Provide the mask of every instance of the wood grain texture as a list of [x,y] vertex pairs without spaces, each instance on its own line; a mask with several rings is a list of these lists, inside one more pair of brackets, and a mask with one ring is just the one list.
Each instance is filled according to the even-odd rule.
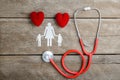
[[[51,0],[53,1],[47,0],[34,0],[36,1],[30,0],[18,0],[20,1],[16,0],[0,0],[0,17],[29,17],[29,14],[33,11],[41,11],[45,12],[45,16],[48,17],[54,17],[57,12],[68,12],[70,15],[72,17],[75,10],[79,8],[82,8],[86,6],[90,6],[100,9],[101,13],[102,13],[102,17],[120,17],[120,8],[119,10],[120,4],[120,0],[78,0],[80,1],[76,0],[70,0],[66,1],[62,0],[61,1],[57,0]],[[89,16],[95,17],[95,13],[94,12],[90,12],[90,14],[86,13],[81,13],[81,17],[91,17]]]
[[[46,19],[39,29],[37,28],[33,25],[31,23],[28,19],[1,19],[0,22],[0,54],[40,54],[44,51],[46,50],[50,50],[54,51],[54,54],[63,54],[66,50],[71,49],[76,49],[80,50],[80,45],[79,47],[78,41],[77,34],[76,34],[74,25],[73,20],[70,20],[70,21],[66,28],[62,29],[57,26],[54,21],[50,19]],[[99,44],[97,52],[97,54],[119,54],[120,52],[120,48],[119,50],[120,45],[120,41],[119,43],[120,37],[120,21],[118,18],[117,20],[111,19],[105,20],[107,19],[103,19],[102,21],[103,23],[101,27],[100,34]],[[45,27],[49,21],[50,22],[53,24],[56,34],[62,33],[64,41],[63,42],[63,46],[61,47],[57,47],[57,39],[56,37],[53,43],[53,47],[49,48],[46,45],[46,40],[44,39],[42,39],[42,47],[40,48],[37,47],[36,36],[39,34],[37,33],[43,34],[44,32]],[[78,22],[79,29],[83,38],[83,39],[91,46],[86,48],[90,51],[91,50],[92,50],[93,43],[95,34],[97,27],[94,23],[98,22],[96,20],[92,19],[79,19]],[[71,45],[72,43],[72,47]]]
[[[120,0],[0,0],[0,80],[57,80],[110,80],[120,80],[120,25]],[[99,44],[96,55],[93,55],[91,68],[88,71],[88,72],[74,79],[69,79],[65,78],[58,73],[53,67],[50,63],[44,63],[41,58],[41,55],[43,51],[49,50],[53,51],[55,55],[54,59],[58,66],[61,68],[60,60],[65,51],[70,49],[74,49],[81,50],[81,49],[78,43],[78,40],[73,21],[73,14],[76,9],[86,7],[84,6],[89,6],[97,8],[101,11],[102,17],[102,24],[101,26]],[[85,48],[91,52],[93,44],[96,28],[97,30],[97,15],[98,14],[93,11],[89,11],[87,12],[82,12],[78,13],[77,18],[79,29],[81,33],[81,35],[87,44],[90,46]],[[56,34],[62,33],[64,39],[62,47],[57,47],[57,41],[56,43],[57,37],[53,42],[53,47],[49,48],[46,45],[46,40],[42,39],[42,47],[40,48],[37,47],[37,43],[35,40],[38,33],[43,34],[44,32],[45,27],[49,21],[50,22],[52,23],[55,29]],[[63,12],[61,13],[67,12],[69,13],[71,18],[69,23],[66,28],[63,29],[59,28],[54,19],[55,15],[58,12]],[[65,60],[65,63],[70,70],[73,70],[78,71],[81,64],[81,60],[79,55],[71,53],[73,54],[68,56],[67,56]],[[29,18],[29,16],[32,11],[43,11],[45,14],[45,19],[43,23],[40,28],[36,28],[31,22]],[[84,57],[87,59],[87,56]]]
[[[51,22],[55,29],[56,33],[56,34],[60,32],[65,34],[69,34],[70,36],[75,35],[76,35],[75,27],[74,24],[74,20],[72,19],[71,18],[67,26],[66,27],[66,28],[61,29],[56,23],[54,19],[45,19],[43,23],[40,27],[41,28],[36,28],[32,23],[30,19],[6,19],[2,18],[4,19],[0,19],[0,33],[3,34],[1,33],[10,34],[23,34],[28,33],[34,35],[34,34],[43,33],[44,30],[47,25],[48,22]],[[102,19],[102,23],[100,31],[100,36],[119,36],[120,34],[120,19]],[[97,19],[77,19],[78,26],[81,33],[81,35],[87,37],[85,36],[91,37],[95,36],[95,34],[97,27]]]
[[[52,80],[56,80],[57,77],[57,80],[67,80],[67,79],[61,76],[53,67],[50,63],[44,63],[40,58],[40,56],[31,56],[27,57],[29,56],[24,57],[22,56],[23,57],[17,56],[5,56],[7,57],[1,56],[0,59],[0,80],[49,80],[47,79]],[[119,76],[120,72],[120,68],[119,70],[120,64],[107,64],[107,61],[106,64],[93,64],[92,63],[91,67],[88,72],[82,75],[75,79],[72,80],[81,80],[79,79],[86,80],[119,80],[120,78]],[[71,69],[76,71],[77,70],[79,69],[80,63],[79,58],[74,56],[72,56],[73,59],[71,60],[70,58],[72,57],[67,57],[66,61],[66,65]],[[55,57],[55,61],[60,67],[60,57]],[[113,56],[111,56],[111,59],[115,57]],[[106,62],[102,60],[103,63]],[[108,63],[110,60],[109,58]],[[107,59],[106,57],[105,59]]]

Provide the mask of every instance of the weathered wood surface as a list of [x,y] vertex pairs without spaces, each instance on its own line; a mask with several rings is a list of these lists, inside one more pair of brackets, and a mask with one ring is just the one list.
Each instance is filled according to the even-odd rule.
[[[120,80],[120,25],[120,0],[0,0],[0,80],[57,80],[110,80]],[[60,62],[61,57],[64,52],[69,49],[76,49],[80,50],[80,47],[78,43],[78,40],[73,21],[73,14],[76,9],[86,7],[84,6],[89,6],[94,7],[100,9],[102,16],[102,24],[100,32],[100,37],[99,44],[96,55],[93,56],[93,61],[91,67],[88,72],[82,75],[75,79],[67,79],[60,75],[53,67],[50,63],[44,63],[41,58],[41,56],[42,52],[46,50],[50,50],[54,52],[54,54],[56,54],[54,58],[55,62],[61,67]],[[97,26],[97,19],[93,19],[97,17],[97,13],[91,12],[93,11],[89,11],[87,12],[81,12],[76,16],[80,19],[77,20],[78,22],[79,29],[83,38],[90,46],[91,47],[86,47],[88,51],[92,50],[93,42],[93,40]],[[53,47],[51,48],[47,48],[46,45],[46,41],[42,41],[42,47],[38,49],[35,39],[38,34],[39,33],[43,34],[45,27],[49,21],[50,22],[52,23],[55,29],[56,34],[60,33],[62,34],[64,39],[62,48],[56,47],[57,45],[57,41],[56,43],[54,39]],[[70,15],[71,19],[69,23],[66,28],[62,29],[58,27],[54,19],[55,15],[58,12],[68,12]],[[33,11],[43,11],[45,14],[45,19],[43,23],[40,28],[36,28],[31,22],[29,18],[29,14]],[[79,55],[73,54],[66,57],[65,62],[68,68],[72,70],[78,70],[80,66],[81,62]],[[88,58],[85,55],[86,59]]]
[[[63,33],[65,35],[69,34],[70,36],[75,35],[76,35],[76,33],[74,23],[73,21],[75,20],[71,19],[66,27],[62,29],[60,28],[59,27],[56,23],[54,19],[45,19],[43,23],[40,28],[36,28],[32,23],[31,20],[27,19],[6,19],[2,18],[1,20],[0,18],[0,33],[3,34],[1,33],[10,34],[24,34],[29,33],[30,36],[30,33],[36,37],[37,34],[39,33],[43,33],[45,28],[46,27],[48,22],[51,22],[53,26],[55,29],[56,33]],[[119,36],[120,34],[120,19],[102,19],[102,23],[100,31],[100,36]],[[95,34],[97,27],[97,19],[77,19],[78,25],[80,31],[82,36],[94,37],[95,35]]]
[[[46,19],[40,28],[36,28],[35,26],[31,24],[30,20],[26,19],[5,19],[1,19],[0,22],[0,54],[40,54],[44,51],[48,49],[54,51],[54,54],[63,54],[66,50],[71,49],[76,49],[80,50],[81,49],[79,45],[77,35],[75,31],[76,31],[74,25],[73,20],[70,20],[70,21],[66,28],[62,29],[57,26],[54,21],[50,19]],[[120,37],[120,21],[118,18],[117,20],[111,19],[103,19],[102,22],[103,23],[101,27],[100,34],[99,46],[98,47],[97,54],[119,54],[120,52],[120,41],[119,43]],[[48,22],[52,22],[53,25],[55,29],[56,34],[61,33],[63,36],[63,46],[61,47],[55,47],[57,46],[57,39],[55,39],[56,41],[53,42],[53,46],[52,48],[48,48],[46,45],[46,40],[42,39],[42,47],[38,48],[37,46],[36,37],[38,34],[38,33],[43,34],[44,32],[45,26],[46,26]],[[79,19],[78,22],[79,29],[84,39],[90,46],[91,47],[85,47],[89,49],[87,50],[92,50],[93,43],[95,34],[97,28],[97,24],[93,24],[97,22],[97,21],[93,19]],[[71,45],[72,43],[72,47]]]
[[[0,80],[56,80],[57,77],[57,80],[67,80],[67,79],[61,76],[53,67],[50,63],[45,63],[41,60],[40,56],[9,56],[1,56],[0,59]],[[99,64],[92,64],[91,67],[88,72],[80,76],[73,80],[104,80],[119,80],[120,78],[119,76],[120,72],[120,68],[119,70],[120,64],[109,64],[110,61],[113,61],[112,57],[113,58],[117,58],[116,56],[112,56],[108,58],[107,59],[107,55],[106,58],[105,58],[99,62],[98,60],[99,58],[96,60],[97,59],[93,60],[98,62]],[[67,62],[66,65],[72,70],[78,70],[80,65],[80,60],[77,56],[77,58],[74,56],[69,56],[71,57],[67,57],[66,62]],[[60,65],[60,57],[58,56],[59,57],[55,57],[55,60],[59,67]],[[105,63],[106,64],[102,64],[101,62]],[[101,56],[99,57],[104,57],[106,56]],[[107,60],[108,61],[105,61],[103,60]],[[120,58],[119,61],[120,63]],[[97,55],[96,57],[98,57]],[[73,59],[70,59],[71,58]]]
[[[0,17],[29,17],[29,14],[33,11],[43,11],[45,12],[45,16],[48,17],[54,17],[57,12],[68,12],[72,18],[73,14],[73,13],[76,9],[81,8],[86,6],[90,6],[95,7],[99,9],[100,9],[101,13],[102,13],[102,17],[111,17],[115,18],[120,17],[120,0],[78,0],[80,1],[76,0],[66,0],[68,1],[63,0],[59,1],[60,0],[51,0],[53,1],[47,0],[34,0],[36,1],[30,0],[18,0],[20,1],[16,0],[1,0],[0,3]],[[81,14],[81,17],[85,17],[89,15],[93,15],[94,17],[95,13],[93,12],[89,13],[91,14],[85,13]]]

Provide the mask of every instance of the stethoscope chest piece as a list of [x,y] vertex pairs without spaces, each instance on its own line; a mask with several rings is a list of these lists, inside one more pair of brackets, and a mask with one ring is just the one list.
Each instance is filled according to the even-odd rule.
[[50,51],[45,51],[44,53],[43,51],[42,58],[44,62],[50,62],[50,59],[53,59],[53,53]]

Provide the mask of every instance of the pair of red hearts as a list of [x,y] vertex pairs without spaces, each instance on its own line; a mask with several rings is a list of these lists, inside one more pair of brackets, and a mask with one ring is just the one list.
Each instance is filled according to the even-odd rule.
[[[57,13],[55,18],[58,25],[62,28],[64,28],[67,24],[69,20],[69,18],[70,18],[68,13],[63,13],[65,14],[59,13]],[[30,15],[31,20],[35,26],[36,25],[38,27],[41,25],[44,19],[44,13],[42,12],[32,12]]]

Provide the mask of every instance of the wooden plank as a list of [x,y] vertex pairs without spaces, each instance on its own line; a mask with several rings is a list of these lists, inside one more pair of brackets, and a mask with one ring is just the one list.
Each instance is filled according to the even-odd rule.
[[[0,33],[3,34],[1,33],[10,34],[23,34],[25,35],[27,33],[32,35],[36,35],[35,36],[39,33],[43,33],[44,30],[47,25],[48,21],[49,23],[50,21],[55,29],[57,35],[57,33],[62,33],[67,36],[67,35],[71,36],[75,36],[76,34],[76,32],[74,24],[73,19],[71,19],[66,27],[62,29],[58,27],[58,26],[54,20],[52,19],[45,19],[43,23],[40,28],[36,28],[32,23],[30,20],[26,19],[0,19]],[[120,19],[102,19],[102,22],[100,32],[100,36],[119,36],[120,34]],[[86,37],[87,36],[91,37],[95,36],[95,34],[97,27],[97,20],[95,19],[79,19],[77,20],[79,29],[81,33],[81,35]]]
[[[95,64],[120,64],[120,55],[93,55],[92,59],[92,63]],[[68,55],[65,59],[65,63],[68,64],[66,63],[71,64],[71,62],[72,62],[76,63],[76,61],[78,65],[80,62],[80,56],[78,55]],[[55,56],[55,59],[53,60],[58,60],[58,62],[61,58],[61,56]],[[86,60],[88,59],[87,56],[85,56]],[[78,63],[78,61],[79,61],[79,62]]]
[[[41,60],[39,56],[33,56],[27,57],[29,56],[23,57],[16,56],[12,57],[8,56],[5,57],[1,56],[0,59],[0,80],[30,80],[56,80],[57,77],[57,80],[67,80],[67,79],[60,75],[53,67],[50,63],[45,63],[42,61]],[[120,64],[92,64],[91,67],[88,72],[74,79],[75,80],[81,80],[79,79],[86,80],[111,80],[109,79],[114,80],[119,80],[120,78],[119,76],[120,72],[120,68],[119,70]],[[73,59],[76,61],[71,61],[70,57],[69,60],[66,60],[67,63],[66,63],[68,67],[72,70],[78,70],[80,65],[79,64],[80,61],[77,59]],[[55,60],[59,67],[60,65],[60,63],[59,59],[55,59]]]
[[102,16],[107,17],[120,17],[119,13],[120,15],[120,8],[119,10],[120,4],[120,0],[94,0],[94,1],[93,5],[99,9],[100,9]]
[[[30,24],[30,21],[25,19],[1,19],[0,22],[0,54],[40,54],[44,51],[46,50],[50,50],[54,51],[55,54],[62,54],[67,50],[72,49],[76,49],[80,50],[80,45],[79,47],[77,35],[75,31],[75,26],[74,28],[73,20],[71,20],[66,28],[62,29],[58,28],[58,27],[53,20],[49,19],[46,19],[42,26],[40,28],[36,28],[34,25]],[[98,54],[119,54],[120,52],[120,48],[119,50],[120,45],[120,41],[119,43],[120,37],[120,26],[119,28],[120,22],[119,24],[120,20],[119,19],[117,20],[112,19],[108,20],[104,19],[102,21],[103,23],[100,32],[100,39],[98,48],[97,53]],[[43,34],[44,32],[45,26],[46,26],[48,22],[52,22],[50,23],[55,24],[54,26],[56,34],[60,33],[62,34],[64,39],[63,46],[61,47],[55,47],[57,46],[57,42],[54,42],[52,48],[48,48],[46,45],[46,40],[43,39],[42,46],[43,47],[39,48],[37,47],[36,36],[39,34],[37,33]],[[93,36],[95,36],[95,31],[97,27],[94,24],[94,23],[96,20],[87,20],[82,19],[78,21],[79,29],[83,38],[90,46],[86,48],[89,50],[91,50],[93,45],[93,40],[94,42]],[[86,24],[88,22],[92,22],[88,24]],[[57,38],[55,38],[55,41],[57,41]],[[85,27],[84,26],[85,23]],[[72,47],[71,45],[72,43]]]
[[[79,45],[78,40],[77,38],[71,39],[70,39],[68,43],[68,39],[70,38],[65,38],[62,47],[56,47],[57,45],[58,44],[54,42],[52,47],[47,47],[46,42],[47,41],[43,41],[42,45],[43,46],[39,48],[38,46],[37,48],[37,42],[32,38],[27,37],[23,36],[25,37],[22,36],[13,38],[10,38],[15,36],[14,34],[13,36],[7,35],[5,33],[4,37],[5,38],[1,40],[0,49],[0,54],[40,54],[45,51],[48,50],[50,50],[54,52],[54,54],[62,54],[66,51],[70,49],[76,49],[81,51],[81,49]],[[100,37],[99,44],[97,51],[96,55],[97,54],[120,54],[120,48],[119,50],[120,45],[120,41],[119,43],[120,37]],[[90,51],[92,50],[93,44],[92,42],[93,38],[89,38],[89,47],[86,47],[87,50]]]
[[[91,0],[76,0],[68,1],[60,0],[62,1],[56,0],[51,0],[53,1],[45,0],[35,0],[37,1],[29,0],[30,1],[26,0],[22,1],[12,0],[13,1],[9,0],[0,0],[0,17],[29,17],[29,14],[33,11],[43,11],[45,13],[45,17],[54,17],[57,12],[68,12],[72,18],[73,14],[73,13],[76,9],[85,7],[86,6],[90,6],[100,9],[101,13],[102,13],[102,17],[120,17],[120,11],[119,6],[120,8],[119,4],[120,6],[120,0],[93,0],[95,1]],[[90,12],[90,14],[88,13],[81,13],[81,17],[89,17],[88,15],[95,17],[95,13],[94,12]]]
[[[120,64],[120,57],[119,59],[120,55],[93,55],[92,58],[92,64]],[[2,60],[7,60],[14,61],[23,60],[21,61],[22,63],[24,59],[25,60],[28,60],[26,62],[28,63],[32,62],[32,63],[41,61],[42,63],[41,59],[42,61],[41,55],[31,55],[33,56],[29,55],[11,55],[13,56],[7,55],[9,56],[5,55],[7,56],[3,55],[0,55],[0,59],[2,63]],[[71,61],[73,63],[77,63],[77,64],[81,63],[81,59],[79,55],[75,54],[74,55],[70,55],[66,56],[65,61],[66,64],[71,64]],[[54,55],[54,58],[55,62],[58,62],[56,63],[60,62],[60,61],[62,57],[62,55]],[[87,61],[88,58],[85,54],[84,56]],[[29,61],[30,58],[32,60]]]

